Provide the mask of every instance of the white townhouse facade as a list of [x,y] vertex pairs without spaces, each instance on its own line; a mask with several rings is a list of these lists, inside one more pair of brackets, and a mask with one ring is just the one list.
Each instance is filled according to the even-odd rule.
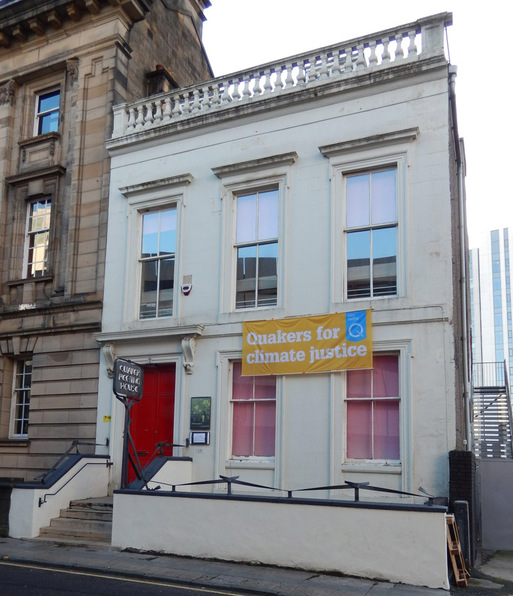
[[[287,490],[368,482],[374,486],[415,494],[420,486],[434,496],[449,497],[449,451],[468,449],[466,313],[464,200],[462,147],[457,131],[454,89],[455,70],[444,56],[445,27],[452,24],[452,14],[444,13],[383,32],[114,108],[114,132],[107,144],[111,166],[105,295],[102,330],[96,337],[102,346],[96,443],[110,442],[114,466],[112,488],[120,487],[124,409],[113,393],[112,368],[117,357],[143,366],[145,387],[142,400],[132,408],[134,442],[143,464],[156,443],[175,444],[159,452],[187,460],[189,482],[236,476],[245,482]],[[317,321],[316,317],[367,311],[372,319],[373,369],[294,374],[242,376],[243,323],[277,320],[279,349],[293,359],[302,336],[279,337],[281,320]],[[317,495],[344,500],[347,490],[320,490]],[[397,494],[369,493],[368,500],[408,499]],[[215,484],[200,490],[221,491],[226,487]],[[237,491],[260,492],[259,488],[241,486]],[[193,416],[200,406],[203,424]]]

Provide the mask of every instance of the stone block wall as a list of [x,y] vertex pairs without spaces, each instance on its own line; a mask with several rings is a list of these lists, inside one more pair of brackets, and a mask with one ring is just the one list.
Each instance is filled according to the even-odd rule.
[[[88,4],[89,10],[80,11],[75,19],[71,19],[62,0],[41,0],[28,13],[15,4],[0,9],[0,177],[6,180],[0,191],[0,476],[31,479],[49,468],[75,439],[92,444],[81,449],[81,453],[95,452],[100,347],[93,335],[101,330],[110,171],[110,157],[104,145],[111,134],[113,105],[147,95],[147,74],[154,71],[157,63],[163,63],[181,84],[192,84],[212,75],[191,15],[206,3],[201,0],[114,3],[104,0]],[[28,278],[24,265],[27,201],[42,196],[52,196],[52,223],[49,271],[41,277]],[[33,362],[28,436],[12,436],[13,371],[17,359],[31,357]],[[33,135],[37,92],[52,88],[60,88],[59,129],[46,135]],[[38,18],[44,29],[43,34],[30,33],[29,20]],[[13,21],[27,30],[26,40],[13,34]]]

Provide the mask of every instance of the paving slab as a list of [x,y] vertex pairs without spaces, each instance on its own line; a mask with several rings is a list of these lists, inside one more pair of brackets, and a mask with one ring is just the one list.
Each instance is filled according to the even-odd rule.
[[500,579],[500,580],[513,582],[513,552],[507,551],[499,551],[494,553],[492,557],[480,567],[480,572],[488,576]]
[[253,564],[209,560],[133,550],[122,551],[105,545],[56,543],[36,539],[24,540],[9,538],[0,538],[0,560],[29,563],[138,577],[148,578],[195,586],[208,586],[236,590],[249,594],[268,594],[280,596],[447,596],[450,592],[440,589],[433,589],[386,582],[363,578],[356,578],[331,574]]

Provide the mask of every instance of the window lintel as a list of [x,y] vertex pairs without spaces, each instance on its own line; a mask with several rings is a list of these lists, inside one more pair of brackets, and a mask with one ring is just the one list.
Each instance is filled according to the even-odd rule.
[[136,184],[120,188],[119,190],[123,196],[128,199],[134,196],[141,195],[159,190],[167,190],[187,186],[194,180],[191,173],[184,174]]
[[212,168],[213,173],[220,179],[237,174],[241,174],[268,169],[272,167],[290,166],[290,165],[294,164],[298,156],[295,151],[256,159]]
[[416,127],[398,131],[380,134],[322,146],[319,147],[319,150],[323,156],[328,158],[339,155],[363,149],[372,149],[396,144],[413,142],[419,135],[420,130]]
[[36,179],[54,177],[56,178],[64,175],[67,169],[62,166],[53,166],[49,167],[7,177],[5,179],[7,183],[14,186],[29,182]]

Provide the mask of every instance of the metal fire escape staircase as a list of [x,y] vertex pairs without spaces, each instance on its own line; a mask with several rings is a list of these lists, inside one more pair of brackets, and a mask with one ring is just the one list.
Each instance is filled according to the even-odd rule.
[[513,459],[512,422],[512,410],[509,384],[506,364],[502,362],[490,362],[488,363],[475,363],[473,369],[473,449],[476,456],[483,459],[488,458]]

